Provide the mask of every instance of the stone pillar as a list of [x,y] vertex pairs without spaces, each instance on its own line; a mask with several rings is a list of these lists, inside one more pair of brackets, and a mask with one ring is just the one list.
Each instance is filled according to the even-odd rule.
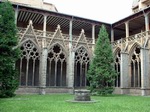
[[142,94],[141,92],[142,96],[149,95],[150,94],[148,90],[147,90],[149,87],[149,49],[143,48],[141,48],[141,86]]
[[18,5],[16,10],[15,8],[15,24],[17,25],[18,12]]
[[92,28],[92,42],[93,46],[92,47],[92,51],[94,52],[95,40],[95,25],[93,23]]
[[71,88],[71,91],[68,92],[73,93],[74,87],[74,56],[75,54],[72,49],[72,26],[73,20],[70,20],[69,35],[69,54],[67,62],[67,78],[68,82],[67,80],[68,84],[68,87]]
[[[45,91],[46,85],[46,81],[47,67],[47,60],[48,52],[46,43],[46,39],[44,38],[42,40],[42,48],[40,60],[40,67],[39,82],[40,90],[40,94],[44,95],[46,92]],[[46,21],[47,17],[45,14],[44,16],[43,31],[43,37],[47,37],[46,36],[46,23],[47,19]]]
[[111,28],[111,42],[114,42],[114,30],[115,29]]
[[129,88],[128,90],[129,86],[129,65],[128,67],[129,63],[129,54],[125,52],[121,52],[121,94],[129,94]]
[[44,19],[43,28],[43,36],[46,37],[46,25],[47,19],[47,15],[44,15]]
[[68,78],[68,87],[73,89],[74,87],[74,59],[75,53],[70,51],[69,50],[68,64],[67,68],[68,70],[67,69],[68,74],[67,72]]
[[41,58],[40,63],[40,70],[39,79],[40,85],[39,83],[40,89],[40,94],[44,95],[45,93],[46,84],[46,80],[47,66],[47,58],[48,52],[47,48],[43,48],[42,51],[41,56],[40,60]]
[[126,37],[129,37],[129,21],[128,21],[126,22],[125,23],[125,27],[126,33]]
[[[148,43],[149,37],[149,33],[148,33],[150,25],[149,27],[149,18],[148,14],[147,14],[143,11],[145,19],[145,25],[146,37],[146,41],[144,42],[144,46],[142,47],[146,47]],[[144,39],[144,38],[141,38],[143,43]]]
[[148,14],[144,14],[145,20],[145,30],[148,31],[149,31],[149,19]]

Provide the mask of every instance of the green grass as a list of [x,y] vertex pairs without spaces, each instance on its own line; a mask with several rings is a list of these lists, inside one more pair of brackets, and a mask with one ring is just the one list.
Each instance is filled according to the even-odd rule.
[[49,95],[17,95],[16,97],[10,98],[0,99],[0,112],[150,112],[150,97],[134,96],[120,95],[100,96],[92,96],[92,99],[96,100],[98,102],[94,103],[74,103],[66,102],[66,100],[70,100],[74,98],[74,95],[62,94],[51,94]]

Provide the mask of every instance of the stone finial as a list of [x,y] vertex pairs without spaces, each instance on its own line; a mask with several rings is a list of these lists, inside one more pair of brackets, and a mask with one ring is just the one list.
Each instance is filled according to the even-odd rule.
[[83,30],[82,28],[81,33],[84,33],[84,29]]
[[31,24],[33,24],[32,20],[29,20],[29,24],[33,25]]
[[57,28],[58,29],[60,29],[60,25],[58,23]]

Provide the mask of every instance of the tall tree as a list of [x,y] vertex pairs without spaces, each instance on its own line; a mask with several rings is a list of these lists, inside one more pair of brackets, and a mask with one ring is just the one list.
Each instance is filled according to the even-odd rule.
[[90,90],[94,93],[103,95],[104,94],[111,94],[113,92],[115,76],[116,76],[115,70],[113,65],[114,61],[112,50],[111,44],[110,43],[109,36],[106,29],[104,25],[102,25],[100,29],[94,52],[94,55],[92,61],[91,61],[87,77],[89,81],[90,85]]
[[0,3],[0,38],[0,97],[11,97],[15,95],[14,93],[18,86],[18,74],[16,70],[15,69],[15,63],[16,61],[19,57],[20,52],[19,48],[15,48],[18,44],[17,29],[15,28],[17,28],[15,24],[15,16],[13,8],[10,2],[7,1],[5,2]]

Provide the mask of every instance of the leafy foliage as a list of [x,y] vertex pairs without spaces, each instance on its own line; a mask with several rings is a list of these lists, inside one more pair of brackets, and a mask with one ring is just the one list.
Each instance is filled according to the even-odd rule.
[[113,64],[114,61],[113,56],[111,45],[109,39],[108,34],[104,25],[102,25],[100,29],[94,52],[94,55],[92,60],[90,64],[90,66],[87,77],[90,83],[90,90],[91,90],[93,94],[103,95],[107,94],[111,94],[113,92],[114,88],[114,82],[116,74],[115,71]]
[[1,14],[0,21],[0,97],[10,97],[14,96],[14,93],[18,86],[18,74],[16,69],[15,71],[15,63],[16,61],[19,57],[20,52],[19,48],[16,48],[14,47],[18,45],[18,42],[17,31],[15,23],[14,11],[12,6],[10,2],[7,1],[0,4],[0,16]]

